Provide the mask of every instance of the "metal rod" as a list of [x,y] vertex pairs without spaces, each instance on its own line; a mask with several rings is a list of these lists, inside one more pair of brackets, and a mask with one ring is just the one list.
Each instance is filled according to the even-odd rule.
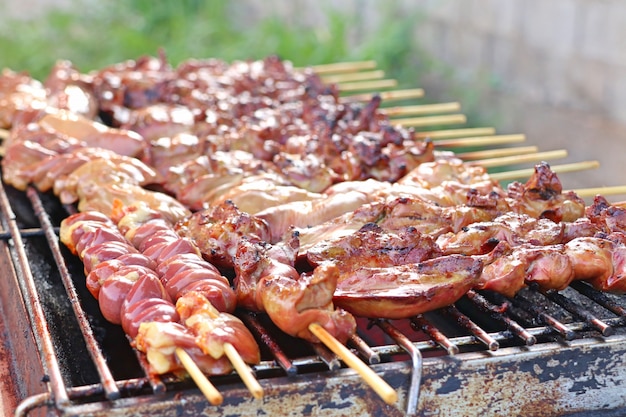
[[535,345],[536,341],[536,338],[528,332],[525,328],[502,312],[500,308],[491,303],[481,295],[471,289],[466,295],[468,299],[472,301],[478,308],[485,312],[490,313],[493,318],[502,322],[507,326],[507,328],[524,341],[527,346]]
[[447,351],[449,355],[454,355],[459,353],[459,349],[458,346],[451,342],[437,327],[433,325],[421,315],[411,318],[411,324],[416,330],[420,330],[424,332],[435,342],[442,347]]
[[459,325],[472,333],[475,337],[486,345],[490,351],[496,351],[499,347],[499,343],[484,330],[477,325],[468,317],[463,314],[454,306],[449,306],[441,310],[446,314],[452,317]]
[[410,387],[409,389],[407,403],[407,416],[417,415],[422,374],[423,364],[423,359],[420,350],[400,331],[386,320],[380,320],[375,323],[403,349],[411,356],[412,366],[412,371]]
[[581,307],[554,290],[549,290],[539,289],[539,292],[571,313],[588,322],[595,328],[600,331],[603,336],[609,336],[615,333],[612,327],[596,317],[590,312]]
[[69,403],[69,399],[63,379],[46,318],[43,309],[36,287],[22,239],[18,228],[15,214],[12,209],[3,185],[0,180],[0,206],[7,222],[6,226],[9,230],[12,236],[14,250],[12,254],[16,257],[16,269],[20,277],[20,287],[36,343],[41,356],[44,369],[50,381],[48,385],[52,391],[55,403],[60,409]]
[[321,343],[309,343],[312,347],[321,360],[326,364],[330,371],[334,371],[340,369],[342,365],[340,361],[336,355]]
[[70,274],[60,249],[57,236],[54,231],[50,220],[43,206],[42,202],[36,189],[32,187],[28,187],[26,193],[33,207],[35,214],[39,220],[56,263],[63,283],[71,303],[73,310],[86,343],[87,348],[99,374],[105,391],[106,398],[112,400],[120,398],[121,395],[118,389],[109,367],[96,339],[86,314],[80,305],[80,301],[78,296]]
[[583,295],[589,298],[598,304],[615,314],[622,317],[626,317],[626,308],[623,307],[617,304],[603,293],[594,289],[594,288],[587,284],[580,281],[576,281],[570,284],[570,286]]
[[[28,228],[26,229],[19,229],[19,232],[22,237],[33,237],[42,236],[44,235],[44,231],[40,228]],[[7,240],[11,238],[12,237],[10,232],[6,231],[1,231],[0,234],[0,240]],[[58,228],[54,228],[55,232],[58,232]]]
[[294,364],[283,351],[279,345],[260,323],[252,312],[247,312],[246,314],[242,314],[241,317],[242,321],[251,329],[270,351],[279,366],[290,376],[296,375],[298,370]]
[[567,340],[572,340],[575,336],[575,332],[559,321],[550,315],[539,310],[529,301],[523,297],[519,292],[512,300],[512,303],[529,312],[533,315],[537,317],[550,327],[558,332],[561,336]]
[[[162,394],[166,392],[167,388],[160,376],[152,374],[149,370],[150,366],[145,355],[138,351],[139,350],[133,349],[138,362],[144,371],[147,376],[147,379],[151,387],[153,393],[158,394]],[[132,339],[126,334],[127,341],[132,342]]]
[[357,350],[361,355],[366,358],[369,364],[376,364],[380,363],[380,355],[376,352],[361,338],[355,334],[350,337],[349,341]]

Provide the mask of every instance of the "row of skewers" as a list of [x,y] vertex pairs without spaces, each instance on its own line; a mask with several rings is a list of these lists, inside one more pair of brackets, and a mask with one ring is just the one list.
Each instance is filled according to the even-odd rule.
[[[453,303],[471,288],[489,288],[511,294],[532,281],[558,289],[575,279],[594,279],[602,286],[598,271],[574,270],[575,254],[602,254],[604,273],[618,269],[613,261],[621,251],[619,220],[620,208],[600,199],[587,212],[578,194],[563,192],[554,168],[540,163],[526,184],[519,184],[506,192],[495,179],[518,178],[529,172],[488,175],[485,167],[511,163],[510,152],[529,152],[528,161],[563,156],[564,152],[538,153],[535,148],[456,154],[436,149],[521,141],[522,135],[493,136],[493,130],[464,129],[417,132],[406,127],[465,122],[463,115],[391,119],[398,115],[457,110],[457,103],[416,107],[380,107],[381,100],[421,96],[419,89],[376,94],[343,95],[339,92],[392,86],[361,81],[381,75],[358,72],[324,77],[325,67],[297,72],[275,57],[251,63],[228,64],[215,60],[187,62],[173,70],[162,56],[122,63],[89,75],[81,74],[68,63],[60,62],[43,85],[23,74],[4,71],[0,84],[0,116],[8,133],[4,145],[3,172],[5,182],[22,189],[33,186],[43,192],[52,191],[66,204],[77,204],[79,211],[61,224],[61,241],[84,261],[86,282],[108,320],[121,324],[136,348],[145,354],[155,374],[186,369],[213,404],[221,401],[220,395],[202,375],[229,373],[233,366],[256,398],[263,395],[249,368],[260,360],[253,337],[233,314],[236,307],[266,312],[285,333],[315,342],[322,341],[358,370],[387,403],[395,403],[397,394],[343,345],[356,330],[353,315],[397,318],[399,313],[412,315]],[[524,245],[536,245],[540,235],[563,240],[546,240],[540,245],[566,245],[562,228],[578,220],[586,235],[568,235],[589,240],[555,248],[544,256]],[[571,275],[556,282],[529,278],[539,259],[546,265],[569,263]],[[420,304],[426,277],[441,277],[443,270],[448,281],[426,285],[440,295]],[[486,278],[485,270],[501,279],[498,267],[518,266],[509,281]],[[466,239],[473,244],[459,244],[474,229],[498,231]],[[539,217],[560,230],[551,234],[528,231],[549,229],[544,222],[533,223]],[[366,282],[388,282],[381,293]],[[593,161],[562,169],[583,169],[597,164]],[[612,238],[592,241],[600,233]],[[392,255],[409,252],[400,260]]]

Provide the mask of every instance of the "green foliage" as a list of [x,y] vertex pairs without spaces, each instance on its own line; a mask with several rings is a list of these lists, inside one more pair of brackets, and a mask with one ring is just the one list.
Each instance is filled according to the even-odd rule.
[[[251,19],[249,24],[236,18],[247,13],[235,9],[237,3],[218,0],[185,0],[173,1],[131,0],[123,2],[77,2],[74,8],[52,11],[34,20],[5,22],[0,30],[0,66],[27,71],[37,78],[44,78],[57,59],[69,59],[82,71],[88,71],[144,55],[155,55],[161,47],[174,65],[190,57],[204,58],[215,57],[230,61],[238,59],[259,59],[271,54],[277,54],[298,66],[351,60],[376,59],[380,68],[389,71],[390,76],[411,81],[415,87],[415,66],[411,56],[414,50],[411,32],[414,21],[394,22],[383,22],[377,30],[369,30],[358,17],[332,10],[325,11],[323,20],[313,25],[295,18],[272,15],[260,20]],[[380,6],[387,18],[393,18],[387,10],[394,9],[386,3]],[[355,47],[350,39],[363,38]]]

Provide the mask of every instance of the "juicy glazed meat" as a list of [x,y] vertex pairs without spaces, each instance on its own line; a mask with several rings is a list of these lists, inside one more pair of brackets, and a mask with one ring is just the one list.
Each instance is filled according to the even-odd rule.
[[529,285],[535,284],[542,288],[547,289],[561,290],[567,287],[575,277],[575,272],[569,256],[565,253],[563,245],[539,246],[527,245],[512,247],[502,241],[486,259],[479,281],[474,288],[494,291],[512,298],[517,292]]
[[511,208],[513,212],[527,214],[535,218],[546,218],[558,222],[571,222],[583,216],[585,211],[585,202],[573,192],[562,194],[562,185],[556,173],[552,171],[546,162],[535,165],[535,174],[524,184],[515,182],[509,185],[508,192]]
[[411,228],[395,233],[386,231],[373,223],[368,223],[356,232],[348,236],[332,240],[323,241],[309,249],[306,254],[308,261],[314,265],[319,265],[325,262],[333,262],[339,269],[341,273],[348,273],[363,267],[384,267],[421,262],[427,259],[440,256],[442,253],[431,237],[422,234]]
[[233,368],[227,357],[223,356],[217,359],[203,353],[197,345],[195,334],[188,328],[181,324],[174,322],[164,322],[155,321],[139,324],[138,332],[133,344],[139,351],[145,354],[153,374],[177,373],[185,374],[185,368],[175,353],[177,347],[183,348],[191,357],[201,371],[208,375],[223,375],[232,372]]
[[478,222],[468,225],[457,233],[450,233],[440,236],[437,241],[444,253],[449,254],[455,253],[469,255],[483,254],[492,250],[499,242],[504,241],[513,246],[527,243],[538,246],[544,246],[564,243],[576,237],[587,236],[592,236],[604,230],[587,219],[582,218],[570,223],[553,221],[545,218],[538,219],[522,214],[509,213],[498,217],[492,221]]
[[217,266],[232,267],[238,243],[243,237],[255,241],[268,241],[270,234],[267,224],[262,220],[239,210],[235,205],[228,201],[217,206],[195,213],[176,224],[175,228],[179,235],[190,237],[199,248],[203,255],[208,261]]
[[626,293],[626,247],[624,244],[624,236],[621,236],[621,242],[607,239],[583,237],[572,240],[565,245],[565,252],[570,258],[576,279],[584,280],[590,283],[598,290],[617,293]]
[[195,333],[199,344],[203,352],[216,359],[224,356],[224,345],[228,343],[233,345],[244,361],[250,364],[257,364],[260,360],[260,352],[257,344],[252,334],[238,318],[228,313],[221,313],[213,307],[209,301],[200,293],[192,291],[177,299],[176,308],[184,324]]
[[357,316],[368,317],[378,317],[394,319],[406,318],[452,304],[460,299],[463,295],[477,284],[483,267],[483,261],[477,258],[459,255],[451,255],[430,259],[423,262],[385,267],[362,267],[340,275],[333,298],[333,303]]
[[331,301],[340,271],[334,266],[327,264],[319,266],[311,273],[299,273],[293,265],[297,252],[298,243],[296,235],[289,242],[276,246],[263,242],[252,242],[244,239],[240,242],[235,259],[235,285],[239,306],[255,311],[265,311],[276,325],[287,334],[315,342],[319,340],[309,331],[309,324],[318,323],[337,339],[344,342],[356,331],[356,320],[342,309],[336,309]]

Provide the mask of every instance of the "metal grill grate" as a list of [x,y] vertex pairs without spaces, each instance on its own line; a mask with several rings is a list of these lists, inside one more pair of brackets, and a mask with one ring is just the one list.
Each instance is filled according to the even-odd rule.
[[[250,397],[236,375],[210,378],[227,399],[223,406],[213,407],[206,403],[190,381],[169,376],[163,377],[148,376],[143,358],[132,351],[121,329],[107,323],[99,314],[97,303],[85,289],[81,262],[58,244],[58,225],[68,212],[53,196],[42,194],[31,188],[25,194],[4,186],[0,191],[3,230],[0,235],[9,252],[41,363],[43,386],[34,390],[25,388],[18,395],[22,401],[15,414],[21,416],[44,412],[51,415],[175,415],[193,410],[213,415],[257,415],[258,411],[314,415],[325,409],[325,415],[373,414],[401,415],[405,414],[438,415],[439,411],[464,406],[469,415],[473,409],[489,409],[502,400],[496,394],[471,401],[466,398],[475,394],[476,384],[488,378],[501,379],[501,391],[516,390],[525,369],[535,369],[537,384],[543,390],[552,385],[580,383],[587,372],[593,373],[598,387],[589,382],[580,389],[586,392],[617,390],[626,380],[626,297],[600,293],[581,281],[561,293],[527,289],[511,300],[493,293],[471,291],[455,305],[408,320],[359,320],[358,334],[348,345],[400,392],[398,407],[387,406],[324,346],[306,343],[283,334],[263,315],[245,312],[237,313],[255,335],[261,347],[263,361],[253,369],[262,385],[267,387],[267,397],[259,402]],[[542,392],[552,412],[562,414],[571,411],[585,412],[599,408],[624,409],[624,401],[595,399],[579,407],[569,400],[577,391],[564,392]],[[535,403],[532,398],[519,398],[513,394],[503,397],[509,410]],[[16,375],[27,371],[20,368],[19,362],[35,360],[26,356],[16,360]],[[568,358],[578,354],[576,365]]]

